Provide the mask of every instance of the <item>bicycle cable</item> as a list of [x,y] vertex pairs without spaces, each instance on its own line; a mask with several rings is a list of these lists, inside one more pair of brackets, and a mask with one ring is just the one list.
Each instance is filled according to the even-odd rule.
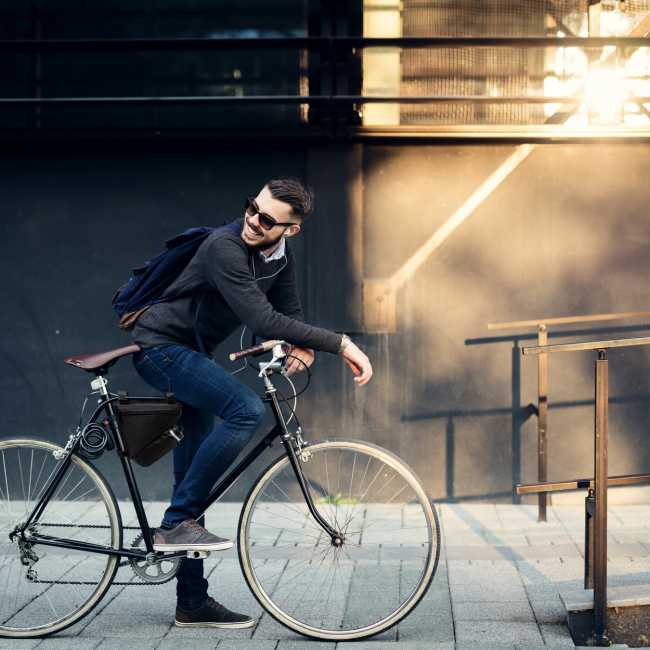
[[285,402],[290,410],[291,411],[292,415],[286,423],[287,424],[295,417],[298,428],[301,429],[301,426],[294,410],[290,405],[288,399],[284,398],[280,390],[276,388],[277,391],[283,399],[282,400],[278,400],[278,404],[279,403]]
[[[91,396],[95,394],[99,394],[100,392],[99,390],[95,390],[90,393],[85,399],[82,407],[79,422],[76,430],[79,434],[83,420],[83,415],[88,401]],[[117,397],[117,395],[113,393],[109,393],[109,397]]]

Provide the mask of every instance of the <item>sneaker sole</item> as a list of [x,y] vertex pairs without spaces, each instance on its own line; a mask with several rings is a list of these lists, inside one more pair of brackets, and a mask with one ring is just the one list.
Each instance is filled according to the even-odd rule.
[[244,622],[234,623],[181,623],[175,620],[175,625],[179,627],[211,627],[220,628],[239,629],[251,627],[255,624],[254,620]]
[[227,542],[208,544],[185,544],[187,545],[179,544],[167,544],[169,545],[154,544],[152,548],[156,551],[166,552],[181,551],[217,551],[226,550],[232,548],[234,545],[232,541],[225,541]]

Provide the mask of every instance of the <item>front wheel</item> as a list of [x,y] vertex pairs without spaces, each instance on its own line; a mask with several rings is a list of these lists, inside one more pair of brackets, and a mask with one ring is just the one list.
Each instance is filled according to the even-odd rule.
[[250,491],[241,514],[238,533],[238,553],[245,579],[257,600],[274,619],[296,632],[312,638],[339,641],[371,637],[395,625],[412,611],[425,594],[434,576],[440,552],[439,524],[435,508],[424,486],[411,469],[393,454],[375,445],[348,439],[330,439],[307,444],[301,455],[301,467],[317,511],[338,533],[336,540],[325,533],[309,512],[288,457],[282,455],[265,470]]

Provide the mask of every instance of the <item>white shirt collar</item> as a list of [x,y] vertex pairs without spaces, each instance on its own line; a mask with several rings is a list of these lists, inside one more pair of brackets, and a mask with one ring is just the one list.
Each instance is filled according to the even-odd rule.
[[273,261],[278,260],[285,256],[285,240],[286,239],[282,238],[281,242],[272,254],[267,258],[262,251],[259,251],[259,255],[260,259],[266,263]]

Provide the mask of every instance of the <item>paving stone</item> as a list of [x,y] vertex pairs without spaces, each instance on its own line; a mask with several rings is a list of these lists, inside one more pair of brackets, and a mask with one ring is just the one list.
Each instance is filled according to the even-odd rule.
[[544,600],[551,601],[558,599],[560,591],[564,590],[560,585],[551,584],[547,585],[534,585],[525,587],[525,591],[530,601],[540,601]]
[[503,622],[485,621],[480,622],[470,621],[459,621],[455,623],[456,642],[495,643],[502,643],[507,644],[524,643],[540,645],[544,643],[536,623]]
[[285,639],[304,640],[303,636],[283,626],[270,617],[268,614],[264,613],[251,638],[258,640],[272,639],[277,640]]
[[401,650],[403,642],[409,642],[424,641],[435,643],[454,642],[454,627],[451,615],[439,618],[427,617],[410,617],[398,625],[398,636]]
[[566,624],[567,618],[566,610],[560,600],[542,601],[531,601],[530,604],[538,624]]
[[525,645],[515,644],[515,650],[567,650],[567,645],[545,645],[541,646],[537,645]]
[[153,637],[151,638],[145,638],[131,639],[128,643],[122,638],[113,637],[115,638],[104,638],[97,647],[97,650],[124,650],[128,647],[128,650],[153,650],[160,643],[161,639]]
[[528,603],[520,602],[512,603],[490,602],[464,602],[455,602],[453,606],[453,615],[454,621],[494,621],[517,622],[535,622],[535,618],[532,610]]
[[0,649],[5,650],[5,649],[18,650],[31,650],[40,644],[43,640],[39,639],[4,639],[0,638]]
[[540,625],[539,628],[544,640],[545,645],[553,645],[574,646],[573,641],[567,626],[565,625]]
[[517,571],[510,568],[509,565],[485,567],[473,567],[469,565],[460,569],[451,569],[449,572],[449,585],[476,585],[477,583],[495,586],[507,587],[521,584],[521,580]]
[[175,643],[183,643],[185,639],[217,639],[240,640],[247,640],[251,638],[256,628],[255,625],[249,628],[239,629],[203,628],[184,628],[172,626],[167,635],[166,639],[174,640]]
[[174,608],[162,608],[157,602],[140,601],[135,608],[132,600],[125,600],[115,599],[82,631],[81,636],[104,637],[155,638],[162,638],[167,634],[173,622]]
[[[277,642],[273,640],[233,639],[224,639],[219,642],[219,648],[222,650],[273,650],[276,648]],[[174,642],[178,648],[178,641],[174,641]]]
[[[182,644],[183,650],[215,650],[219,641],[215,639],[185,639]],[[156,648],[156,650],[178,650],[179,643],[177,639],[164,638]],[[273,650],[273,648],[269,648],[268,650]]]
[[94,650],[104,639],[100,637],[79,637],[75,638],[50,638],[44,639],[38,647],[41,650]]
[[336,642],[322,642],[304,638],[301,640],[280,640],[277,646],[277,650],[335,650],[336,646]]
[[455,650],[515,650],[515,644],[485,643],[456,643]]
[[487,584],[477,584],[473,585],[450,585],[450,592],[452,603],[458,601],[507,602],[523,602],[527,601],[526,592],[522,586],[518,585],[514,585],[505,587],[501,586],[494,586]]
[[[400,650],[454,650],[454,642],[446,642],[442,643],[427,641],[402,641],[400,640],[398,648]],[[387,650],[385,645],[377,650]],[[354,650],[353,648],[348,650]]]

